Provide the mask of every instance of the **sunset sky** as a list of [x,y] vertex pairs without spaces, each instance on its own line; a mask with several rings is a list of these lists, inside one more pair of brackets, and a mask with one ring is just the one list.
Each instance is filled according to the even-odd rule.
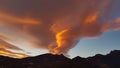
[[21,58],[29,56],[34,56],[46,53],[59,54],[63,54],[67,56],[69,55],[71,57],[80,56],[85,57],[92,56],[99,53],[102,54],[106,54],[110,52],[112,50],[120,50],[120,0],[0,0],[0,55],[13,57],[16,58]]
[[[70,53],[72,56],[73,57],[77,56],[78,55],[82,56],[83,57],[94,56],[94,55],[99,53],[100,54],[104,54],[104,55],[108,53],[112,50],[120,50],[120,29],[119,31],[115,31],[111,30],[111,31],[104,33],[99,37],[94,39],[86,39],[88,38],[83,39],[78,43],[76,47],[71,50]],[[120,2],[119,0],[114,0],[116,1],[114,6],[117,7],[115,11],[114,9],[113,16],[110,18],[113,19],[120,17],[120,10],[119,6],[120,6],[119,2]]]

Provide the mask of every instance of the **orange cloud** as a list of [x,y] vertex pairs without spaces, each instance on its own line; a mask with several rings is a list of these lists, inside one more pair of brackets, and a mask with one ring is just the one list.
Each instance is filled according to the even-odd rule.
[[116,20],[116,24],[117,22],[119,25],[120,21],[120,18],[117,18]]
[[5,49],[1,49],[0,47],[0,55],[7,56],[15,58],[21,58],[19,59],[27,57],[28,56],[24,54],[16,53],[12,52]]
[[92,23],[93,23],[97,20],[98,14],[96,13],[89,15],[88,16],[85,20],[85,21],[87,24]]
[[104,25],[101,29],[102,32],[104,32],[108,31],[113,30],[117,31],[120,30],[120,18],[118,18],[112,21],[109,21],[106,23]]
[[30,18],[25,18],[27,17],[23,18],[17,17],[9,14],[7,13],[0,12],[0,18],[1,20],[5,20],[18,23],[29,24],[38,24],[42,23],[38,20],[37,20]]

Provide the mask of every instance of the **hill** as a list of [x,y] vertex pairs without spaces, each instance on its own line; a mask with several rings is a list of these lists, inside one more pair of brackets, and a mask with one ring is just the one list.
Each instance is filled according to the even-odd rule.
[[113,50],[115,51],[111,51],[109,54],[105,55],[98,54],[92,57],[84,58],[78,56],[72,59],[68,58],[63,55],[59,55],[45,54],[34,57],[29,57],[22,59],[16,59],[8,57],[0,56],[0,68],[120,68],[120,50]]

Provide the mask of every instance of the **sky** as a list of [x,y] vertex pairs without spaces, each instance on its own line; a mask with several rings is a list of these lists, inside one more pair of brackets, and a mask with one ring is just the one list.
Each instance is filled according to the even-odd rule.
[[[111,31],[106,33],[105,33],[101,36],[99,38],[91,39],[86,39],[88,38],[83,39],[78,43],[76,47],[75,47],[70,51],[70,55],[73,55],[70,57],[74,58],[72,57],[78,56],[78,55],[82,57],[86,57],[93,56],[97,54],[101,54],[105,55],[109,53],[111,52],[109,51],[116,50],[120,50],[120,40],[119,42],[120,38],[119,34],[120,36],[120,31]],[[87,49],[84,49],[85,48]]]
[[[72,57],[78,56],[78,55],[82,57],[86,57],[93,56],[97,54],[101,54],[105,55],[109,53],[111,52],[109,51],[116,50],[120,50],[120,31],[115,31],[111,30],[111,31],[104,33],[100,36],[101,37],[91,39],[89,38],[85,38],[80,41],[76,46],[77,47],[75,47],[68,53],[73,56],[70,57],[74,58]],[[113,17],[112,15],[111,19],[116,19],[114,18],[120,17],[120,11],[119,7],[120,5],[117,3],[120,3],[116,0],[115,4],[117,8],[113,13]],[[85,48],[87,49],[84,49]]]
[[119,5],[120,7],[120,1],[118,0],[0,0],[0,55],[7,56],[15,58],[22,58],[30,56],[34,56],[46,53],[59,54],[63,54],[66,56],[74,57],[77,56],[85,57],[92,56],[99,53],[102,54],[106,54],[110,52],[112,50],[120,50],[120,10]]

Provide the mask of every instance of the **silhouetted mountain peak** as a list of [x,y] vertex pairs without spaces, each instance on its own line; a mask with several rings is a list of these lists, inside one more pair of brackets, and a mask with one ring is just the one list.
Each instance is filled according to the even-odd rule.
[[66,57],[62,54],[59,55],[57,54],[45,53],[47,54],[38,55],[40,56],[32,57],[33,58],[40,58],[53,59],[59,59],[63,60],[66,59],[70,59]]
[[92,57],[87,58],[83,58],[78,56],[72,59],[65,57],[63,54],[59,55],[55,54],[57,55],[51,54],[49,53],[33,57],[29,57],[21,59],[15,59],[7,57],[0,56],[0,68],[120,68],[120,50],[113,50],[115,51],[111,51],[109,54],[105,55],[98,54]]
[[76,57],[71,60],[76,61],[81,61],[85,59],[79,56]]
[[111,53],[107,55],[119,55],[120,57],[120,50],[114,50],[110,52]]
[[120,68],[120,50],[114,50],[109,53],[110,54],[104,55],[98,54],[92,57],[87,58],[87,59],[96,63],[102,65],[106,66],[110,68]]

